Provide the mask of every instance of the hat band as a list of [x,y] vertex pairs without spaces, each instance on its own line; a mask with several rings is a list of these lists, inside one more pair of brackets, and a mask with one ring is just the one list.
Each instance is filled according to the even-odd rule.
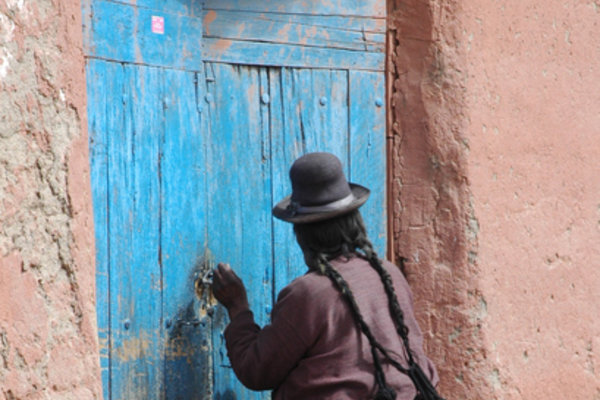
[[354,193],[350,193],[349,195],[339,200],[333,202],[318,206],[305,206],[297,205],[294,211],[298,214],[307,214],[334,211],[351,204],[355,199]]

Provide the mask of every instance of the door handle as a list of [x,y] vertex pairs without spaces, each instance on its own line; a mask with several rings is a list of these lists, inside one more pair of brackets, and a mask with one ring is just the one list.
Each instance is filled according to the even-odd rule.
[[[200,302],[200,316],[207,315],[210,317],[212,317],[214,313],[214,307],[217,303],[217,302],[212,293],[213,272],[211,267],[196,278],[194,284],[195,292],[196,296]],[[194,321],[188,321],[191,322],[196,322]]]

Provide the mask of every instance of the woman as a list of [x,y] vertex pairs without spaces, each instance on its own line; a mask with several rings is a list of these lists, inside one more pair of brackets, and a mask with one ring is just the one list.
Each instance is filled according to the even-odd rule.
[[227,264],[220,264],[214,273],[213,294],[227,308],[231,321],[225,332],[228,355],[236,375],[246,387],[256,390],[273,390],[273,399],[440,399],[433,386],[438,380],[435,368],[422,350],[422,335],[413,313],[410,289],[399,269],[389,262],[379,260],[369,241],[358,208],[368,199],[369,189],[347,182],[339,159],[330,153],[310,153],[297,159],[289,170],[293,193],[276,205],[273,212],[276,217],[294,224],[294,231],[309,270],[281,291],[272,312],[272,322],[262,329],[256,325],[249,307],[244,285]]

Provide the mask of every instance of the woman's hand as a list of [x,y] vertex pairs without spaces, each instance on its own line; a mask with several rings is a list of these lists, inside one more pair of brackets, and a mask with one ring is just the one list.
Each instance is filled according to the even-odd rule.
[[246,290],[242,281],[235,273],[228,264],[223,263],[219,263],[217,267],[214,271],[212,289],[213,294],[216,299],[227,308],[231,320],[239,313],[248,309],[249,309]]

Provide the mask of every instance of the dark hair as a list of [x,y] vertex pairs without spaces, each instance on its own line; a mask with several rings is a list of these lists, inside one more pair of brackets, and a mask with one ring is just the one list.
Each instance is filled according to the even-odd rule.
[[341,255],[348,257],[353,256],[357,249],[362,249],[366,253],[373,253],[372,246],[368,239],[361,215],[358,210],[354,210],[353,212],[327,220],[305,224],[295,224],[294,227],[296,238],[301,248],[304,253],[307,264],[311,269],[317,269],[321,273],[325,272],[319,269],[322,265],[320,258],[325,257],[328,261]]
[[[379,352],[397,369],[411,378],[417,390],[417,398],[428,399],[441,399],[419,366],[415,361],[409,345],[408,329],[404,323],[404,315],[397,299],[391,277],[382,264],[368,238],[362,217],[358,209],[349,213],[327,220],[306,224],[294,224],[294,231],[298,242],[304,254],[306,264],[312,269],[328,277],[345,298],[358,325],[369,341],[371,348],[375,370],[375,376],[378,389],[375,400],[391,400],[397,398],[394,389],[387,385],[381,364]],[[333,267],[329,261],[340,256],[351,257],[361,255],[367,259],[370,265],[378,274],[383,284],[387,296],[390,313],[397,331],[403,342],[408,361],[408,366],[404,367],[396,360],[392,358],[387,350],[376,340],[364,319],[348,284],[339,273]]]

